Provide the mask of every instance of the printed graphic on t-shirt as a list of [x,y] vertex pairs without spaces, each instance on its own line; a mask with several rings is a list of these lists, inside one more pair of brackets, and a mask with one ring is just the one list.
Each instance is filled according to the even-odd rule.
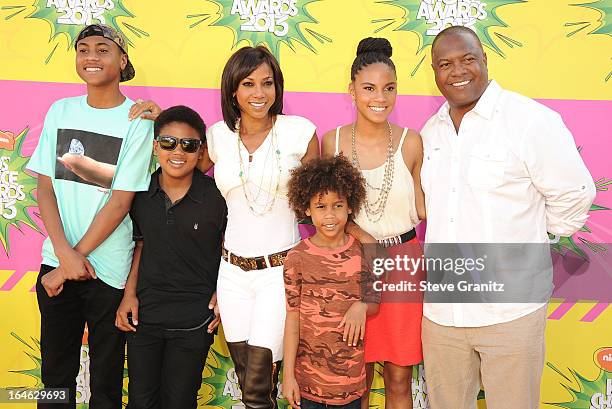
[[123,139],[97,133],[71,129],[58,129],[57,136],[55,178],[107,188],[111,187]]

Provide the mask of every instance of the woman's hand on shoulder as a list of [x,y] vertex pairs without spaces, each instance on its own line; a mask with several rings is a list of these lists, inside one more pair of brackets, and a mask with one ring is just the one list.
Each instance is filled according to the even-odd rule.
[[345,226],[345,232],[352,236],[362,244],[378,244],[377,240],[371,235],[364,230],[358,225],[353,221],[348,221]]
[[139,117],[143,119],[155,120],[159,115],[162,111],[162,110],[157,103],[151,100],[144,101],[139,99],[131,106],[128,117],[130,121]]

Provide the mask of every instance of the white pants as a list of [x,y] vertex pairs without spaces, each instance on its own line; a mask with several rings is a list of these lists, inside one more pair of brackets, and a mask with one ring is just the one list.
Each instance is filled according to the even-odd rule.
[[237,342],[246,341],[251,345],[269,348],[272,352],[274,362],[282,360],[283,354],[283,339],[286,310],[285,292],[283,274],[283,266],[271,267],[260,270],[244,271],[239,267],[229,263],[222,259],[220,267],[217,285],[217,298],[225,337],[228,342]]

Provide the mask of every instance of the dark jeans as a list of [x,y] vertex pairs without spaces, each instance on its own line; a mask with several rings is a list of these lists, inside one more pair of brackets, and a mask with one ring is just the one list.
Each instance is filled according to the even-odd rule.
[[333,409],[360,409],[361,405],[361,397],[349,403],[342,405],[334,405],[315,402],[309,400],[301,397],[301,402],[300,409],[328,409],[326,408]]
[[85,323],[87,323],[90,364],[90,384],[91,396],[89,402],[89,409],[121,409],[122,403],[123,370],[125,359],[125,335],[114,326],[116,311],[123,296],[123,291],[107,285],[100,278],[84,281],[68,281],[64,283],[63,291],[57,296],[49,298],[40,281],[42,276],[55,268],[42,264],[36,285],[36,290],[41,319],[41,333],[42,381],[46,388],[69,388],[69,404],[38,404],[38,409],[67,409],[76,407],[76,379],[80,366],[80,352]]
[[128,409],[184,409],[197,408],[197,393],[201,386],[202,380],[202,373],[209,349],[214,339],[214,335],[207,333],[207,325],[191,330],[168,330],[145,325],[141,321],[137,328],[137,332],[127,333],[128,357],[129,390]]

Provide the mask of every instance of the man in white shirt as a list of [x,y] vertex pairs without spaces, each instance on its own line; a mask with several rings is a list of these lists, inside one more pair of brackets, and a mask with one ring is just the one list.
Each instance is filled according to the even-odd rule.
[[[486,55],[476,34],[470,28],[448,27],[436,37],[432,46],[432,64],[436,83],[446,102],[423,128],[424,157],[421,178],[426,197],[427,221],[426,243],[548,243],[548,234],[570,236],[583,226],[595,195],[594,183],[579,154],[572,136],[557,113],[531,99],[503,89],[494,81],[488,79]],[[544,362],[546,303],[521,301],[513,303],[425,303],[422,338],[429,401],[432,409],[473,409],[482,381],[488,409],[535,409],[539,407],[540,382]]]

